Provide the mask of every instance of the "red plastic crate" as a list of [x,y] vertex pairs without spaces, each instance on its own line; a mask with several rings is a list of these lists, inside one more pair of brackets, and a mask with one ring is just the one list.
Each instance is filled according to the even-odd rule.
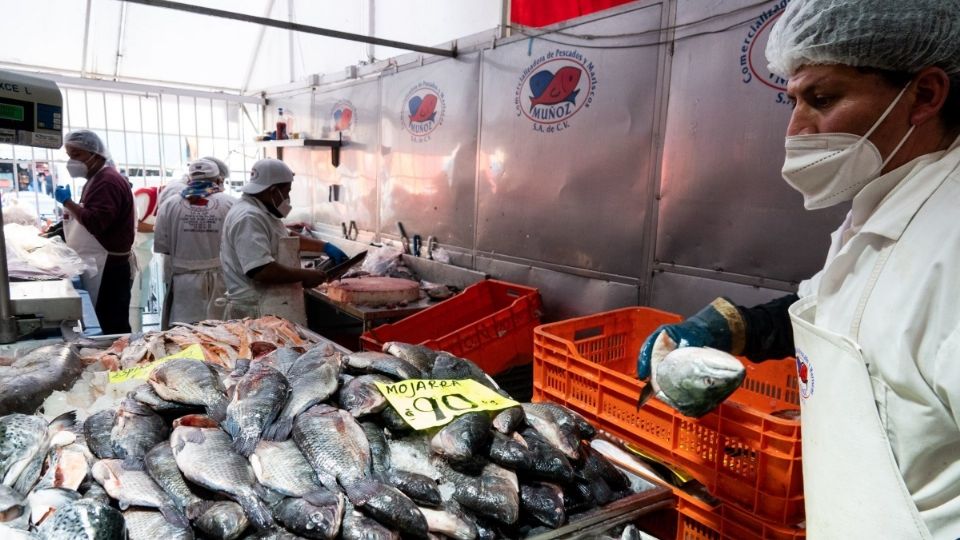
[[674,489],[679,499],[676,511],[677,517],[677,540],[801,540],[806,538],[805,529],[773,524],[758,519],[727,504],[721,504],[715,507],[694,498],[679,490]]
[[496,280],[484,280],[468,287],[460,294],[394,323],[375,327],[361,336],[361,345],[364,350],[379,351],[385,342],[398,341],[420,344],[472,360],[488,373],[494,375],[516,366],[530,363],[532,359],[533,331],[540,323],[541,300],[537,289]]
[[534,338],[534,401],[550,401],[564,405],[582,414],[599,428],[640,447],[668,463],[676,465],[707,486],[709,492],[722,500],[739,506],[759,518],[783,525],[793,525],[804,520],[804,501],[802,487],[800,423],[798,419],[781,418],[770,413],[799,410],[795,361],[787,359],[755,364],[743,359],[747,372],[743,385],[715,410],[698,419],[685,417],[655,398],[638,411],[636,402],[645,383],[636,379],[636,358],[643,340],[660,325],[680,321],[680,316],[649,308],[627,308],[536,327]]

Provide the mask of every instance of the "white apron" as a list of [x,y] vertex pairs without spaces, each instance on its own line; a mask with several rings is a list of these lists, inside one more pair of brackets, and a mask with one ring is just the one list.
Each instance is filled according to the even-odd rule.
[[125,256],[130,257],[131,271],[136,265],[136,259],[131,251],[120,253],[108,252],[100,243],[68,210],[64,210],[63,220],[65,241],[67,245],[76,251],[80,258],[87,261],[91,260],[95,261],[95,268],[85,270],[81,275],[81,282],[89,294],[92,304],[96,306],[104,266],[108,255]]
[[174,260],[172,264],[172,278],[164,299],[167,314],[164,329],[169,328],[170,322],[184,322],[191,323],[209,319],[222,319],[224,307],[216,305],[216,299],[224,295],[225,289],[219,257],[206,260]]
[[[890,445],[885,427],[878,411],[873,382],[860,347],[855,341],[814,325],[818,296],[812,295],[797,301],[789,310],[793,326],[801,398],[802,446],[807,535],[810,540],[868,538],[927,539],[931,536],[906,486]],[[892,249],[892,244],[881,253],[860,301],[849,335],[857,336],[864,308],[880,273]]]
[[[227,299],[224,317],[228,319],[274,315],[288,320],[305,327],[307,325],[304,298],[304,290],[300,283],[265,286],[257,285],[259,296],[257,303],[239,301],[231,299]],[[299,245],[299,238],[293,237],[284,237],[279,239],[278,253],[276,257],[276,262],[282,265],[294,268],[300,268]]]

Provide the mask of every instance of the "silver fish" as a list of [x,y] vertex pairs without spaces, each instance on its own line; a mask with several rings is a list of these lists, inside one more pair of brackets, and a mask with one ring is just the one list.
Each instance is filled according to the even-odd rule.
[[118,511],[108,506],[86,499],[82,499],[62,507],[42,524],[37,530],[45,539],[68,540],[121,540],[124,536],[124,522],[122,514]]
[[195,519],[206,509],[207,503],[194,494],[187,485],[177,465],[169,441],[163,441],[158,444],[147,453],[144,458],[144,464],[149,475],[168,495],[176,507],[190,519]]
[[249,522],[244,511],[240,505],[232,501],[219,501],[211,504],[209,508],[194,521],[195,527],[204,534],[212,538],[220,540],[236,540],[249,526]]
[[483,470],[482,474],[477,478],[466,477],[461,481],[457,482],[454,493],[454,497],[460,504],[482,516],[488,517],[508,525],[515,523],[519,516],[520,505],[519,494],[519,483],[515,473],[494,464],[489,464]]
[[304,498],[287,498],[277,505],[274,510],[274,516],[287,529],[296,534],[307,538],[325,540],[331,540],[339,535],[345,507],[345,500],[342,494],[323,489],[312,493]]
[[131,509],[123,512],[129,540],[193,540],[194,536],[192,530],[188,527],[183,527],[172,524],[159,512],[147,510]]
[[173,502],[163,489],[148,475],[143,466],[143,462],[131,458],[125,461],[117,460],[102,460],[94,464],[92,474],[95,480],[100,483],[110,496],[118,501],[120,509],[124,510],[131,506],[139,506],[159,509],[171,522],[183,525],[189,524],[186,518],[175,506]]
[[274,420],[286,401],[290,387],[285,377],[273,368],[265,364],[253,363],[248,371],[231,391],[233,396],[227,408],[227,416],[221,427],[234,438],[234,449],[243,456],[248,456],[253,452],[265,429]]
[[351,503],[368,515],[380,522],[405,535],[418,538],[426,538],[428,533],[426,520],[415,503],[400,491],[393,487],[372,479],[360,479],[344,486]]
[[386,441],[384,429],[380,426],[372,422],[361,422],[360,425],[367,439],[370,450],[372,470],[374,474],[382,476],[390,470],[391,464],[390,449]]
[[39,479],[42,465],[51,444],[57,446],[73,443],[76,438],[75,434],[69,430],[74,426],[75,415],[72,411],[58,417],[48,424],[44,418],[33,415],[13,414],[0,417],[0,475],[3,485],[12,487],[22,494],[26,494]]
[[340,389],[339,400],[340,408],[348,410],[355,417],[359,417],[380,412],[387,406],[387,401],[374,383],[384,383],[388,384],[395,381],[383,375],[374,374],[372,375],[364,375],[353,378]]
[[154,411],[177,411],[189,409],[190,406],[175,402],[165,400],[159,396],[150,384],[144,383],[133,390],[128,395],[132,398],[147,406]]
[[338,389],[339,359],[334,355],[324,356],[307,353],[297,360],[288,370],[290,386],[290,395],[274,423],[266,431],[265,436],[272,440],[284,440],[289,437],[295,417],[310,407],[326,400]]
[[61,488],[45,488],[41,489],[36,489],[29,494],[27,498],[30,510],[30,522],[34,525],[38,525],[54,513],[60,508],[81,498],[80,494],[73,490]]
[[0,525],[17,529],[25,529],[29,528],[30,522],[30,514],[28,510],[28,504],[23,495],[8,486],[0,485]]
[[371,463],[369,444],[362,429],[348,412],[323,405],[317,405],[299,415],[294,422],[293,439],[316,473],[318,478],[325,487],[336,490],[338,480],[342,485],[370,475]]
[[422,345],[413,344],[398,342],[388,342],[383,345],[382,351],[402,359],[415,366],[426,374],[431,372],[439,352]]
[[344,362],[345,366],[355,371],[365,372],[375,360],[391,359],[396,356],[385,353],[366,351],[362,351],[349,354],[344,357]]
[[90,485],[84,493],[82,498],[105,505],[110,505],[111,499],[101,485],[95,482],[91,482]]
[[151,409],[133,398],[126,398],[117,410],[111,434],[111,441],[113,448],[113,452],[117,458],[123,458],[130,457],[141,458],[158,443],[167,439],[169,434],[169,429],[165,421]]
[[180,425],[174,429],[170,442],[179,468],[187,479],[206,488],[226,494],[240,504],[255,527],[262,529],[267,529],[274,525],[269,509],[260,501],[255,491],[256,479],[248,460],[234,451],[231,438],[227,433],[217,428],[209,428]]
[[440,534],[447,538],[451,538],[455,540],[473,540],[477,537],[478,533],[476,525],[452,505],[448,505],[443,508],[438,509],[421,507],[420,510],[427,522],[428,530],[432,533]]
[[475,412],[461,415],[442,428],[431,440],[431,449],[452,463],[460,463],[472,460],[477,456],[487,455],[488,450],[491,439],[491,421],[489,415],[484,412]]
[[725,352],[710,348],[688,347],[681,347],[669,353],[654,367],[653,380],[657,398],[686,416],[693,417],[700,417],[711,411],[732,394],[741,384],[745,377],[745,367],[737,358]]
[[192,405],[198,405],[206,407],[207,412],[214,420],[221,421],[225,418],[228,401],[225,395],[225,390],[216,372],[203,362],[187,359],[178,359],[163,364],[152,371],[149,377],[148,381],[156,392],[162,399]]
[[95,456],[101,459],[109,459],[117,457],[114,451],[111,435],[116,415],[116,411],[108,409],[90,415],[83,423],[83,427],[84,437],[88,447]]
[[404,360],[394,357],[386,357],[373,360],[365,371],[371,374],[379,374],[387,376],[394,380],[398,381],[410,379],[419,379],[424,377],[424,373],[414,365]]
[[278,442],[261,440],[258,444],[255,451],[249,458],[253,470],[257,479],[261,485],[290,497],[303,497],[309,493],[322,489],[313,469],[292,440]]
[[74,348],[63,344],[56,344],[36,348],[7,366],[0,366],[0,414],[21,413],[33,413],[53,391],[70,389],[80,376],[85,366]]

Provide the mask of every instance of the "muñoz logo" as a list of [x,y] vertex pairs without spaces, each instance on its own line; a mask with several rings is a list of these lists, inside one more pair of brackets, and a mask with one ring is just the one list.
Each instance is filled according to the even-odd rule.
[[415,142],[424,142],[430,140],[430,134],[440,126],[443,122],[446,105],[444,95],[434,83],[424,81],[417,84],[406,96],[403,101],[404,105],[401,114],[401,124],[411,135],[411,139]]
[[776,91],[776,103],[790,104],[786,94],[787,80],[767,70],[767,61],[765,55],[766,46],[772,26],[781,15],[789,2],[789,0],[779,0],[776,4],[760,13],[751,23],[740,47],[739,64],[741,80],[744,84],[759,83]]
[[331,111],[331,118],[333,126],[333,131],[348,131],[354,126],[356,119],[356,109],[350,100],[341,100],[335,103]]
[[806,399],[810,398],[814,392],[815,380],[812,366],[809,361],[808,357],[801,351],[797,349],[796,361],[798,377],[798,381],[799,391],[801,398]]
[[556,49],[538,58],[522,72],[519,83],[515,91],[515,106],[518,116],[524,116],[533,122],[533,129],[538,132],[553,133],[570,127],[568,120],[584,108],[588,108],[594,99],[597,81],[593,63],[588,60],[577,50]]

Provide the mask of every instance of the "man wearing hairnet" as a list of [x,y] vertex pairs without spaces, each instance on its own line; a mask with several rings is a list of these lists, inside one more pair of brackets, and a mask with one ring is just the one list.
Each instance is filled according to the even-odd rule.
[[650,377],[656,389],[656,361],[675,346],[710,346],[758,360],[796,354],[799,371],[807,534],[811,538],[960,538],[960,258],[960,220],[956,219],[960,192],[960,2],[954,0],[793,0],[773,27],[766,51],[771,70],[789,78],[788,93],[795,103],[786,138],[785,181],[804,195],[805,208],[816,209],[853,201],[845,221],[834,234],[824,268],[800,286],[799,293],[748,309],[721,297],[688,320],[658,329],[643,345],[638,363],[638,377]]
[[321,271],[300,268],[300,250],[323,252],[336,264],[347,260],[347,255],[333,244],[304,236],[291,236],[282,221],[292,210],[290,194],[295,173],[283,162],[275,159],[261,159],[252,166],[250,181],[243,188],[243,195],[227,216],[223,229],[221,259],[227,291],[225,315],[226,319],[275,315],[306,326],[303,287],[314,287],[324,282],[328,277]]
[[78,130],[66,134],[63,145],[69,158],[67,169],[74,178],[88,178],[79,201],[74,203],[69,186],[58,186],[55,192],[55,199],[64,206],[64,231],[66,243],[84,259],[95,263],[95,268],[83,272],[81,279],[94,305],[103,334],[130,333],[129,310],[133,273],[131,248],[133,243],[135,214],[133,195],[129,183],[109,161],[109,153],[100,138],[92,131]]
[[224,308],[215,306],[215,301],[223,295],[225,290],[220,260],[221,235],[224,221],[235,200],[223,191],[221,172],[215,163],[207,159],[200,159],[190,164],[188,174],[190,181],[177,197],[168,199],[159,209],[155,229],[154,251],[165,255],[170,260],[171,276],[163,306],[162,327],[167,330],[171,322],[195,322],[207,319],[222,319]]

